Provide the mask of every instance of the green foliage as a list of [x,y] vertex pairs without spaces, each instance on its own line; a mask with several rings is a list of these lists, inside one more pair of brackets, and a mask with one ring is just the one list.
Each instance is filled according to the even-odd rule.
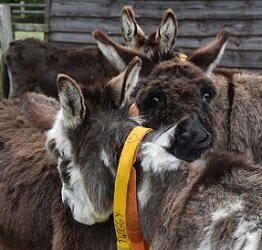
[[29,38],[27,37],[32,37],[40,40],[44,40],[44,33],[42,32],[15,32],[15,40]]

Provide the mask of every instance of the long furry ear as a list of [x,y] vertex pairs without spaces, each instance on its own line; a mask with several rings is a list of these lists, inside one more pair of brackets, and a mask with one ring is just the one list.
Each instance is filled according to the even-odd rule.
[[130,95],[137,84],[139,78],[139,74],[141,69],[142,62],[140,58],[138,57],[134,57],[130,63],[129,63],[124,72],[123,72],[119,75],[111,80],[108,84],[112,87],[114,96],[114,101],[117,106],[122,106],[128,103]]
[[211,75],[214,69],[220,62],[224,53],[230,34],[230,31],[227,29],[223,30],[217,34],[216,39],[212,42],[204,47],[199,49],[195,52],[193,54],[189,59],[192,63],[198,66],[206,71],[208,75]]
[[124,39],[126,46],[131,48],[138,49],[142,46],[143,46],[145,39],[145,35],[143,31],[137,23],[136,21],[134,12],[131,6],[125,6],[122,11],[121,18],[121,25],[122,35]]
[[58,74],[57,81],[59,98],[63,113],[64,119],[64,125],[69,128],[75,128],[82,123],[83,120],[86,112],[86,108],[84,103],[84,99],[80,88],[76,81],[69,77],[69,76],[62,74]]
[[106,34],[98,30],[97,30],[93,32],[93,36],[94,36],[97,42],[99,48],[103,54],[116,69],[120,72],[124,71],[127,64],[129,64],[134,57],[138,56],[142,61],[142,69],[143,75],[147,75],[151,70],[153,66],[154,68],[154,63],[144,54],[132,49],[128,48],[116,43],[109,38]]
[[173,47],[175,43],[177,34],[177,21],[175,13],[172,9],[171,10],[170,8],[165,11],[161,22],[156,35],[156,41],[158,45],[161,52],[163,53],[171,50]]

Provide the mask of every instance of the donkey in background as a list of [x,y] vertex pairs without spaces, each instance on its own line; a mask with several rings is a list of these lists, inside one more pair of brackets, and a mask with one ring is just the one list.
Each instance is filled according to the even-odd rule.
[[[4,63],[9,72],[10,79],[9,94],[10,97],[19,97],[28,91],[32,91],[37,85],[42,92],[49,96],[57,97],[57,91],[56,80],[57,74],[63,71],[66,71],[66,73],[75,77],[80,81],[90,82],[90,83],[115,76],[117,73],[115,69],[111,66],[99,51],[95,48],[86,47],[82,48],[59,48],[53,45],[32,38],[28,38],[24,40],[19,40],[11,42],[9,47],[4,56]],[[6,87],[5,93],[7,94],[8,90]]]
[[[62,49],[50,44],[34,39],[30,38],[28,39],[11,42],[9,47],[3,56],[3,75],[4,97],[19,97],[27,91],[32,91],[36,86],[45,94],[49,96],[57,97],[56,77],[58,73],[63,72],[73,77],[78,81],[86,83],[105,82],[112,77],[117,75],[115,68],[105,59],[103,55],[97,47],[69,48]],[[176,30],[177,23],[175,13],[170,9],[165,11],[160,25],[157,34],[154,33],[147,38],[142,30],[136,22],[132,8],[127,6],[122,9],[121,22],[122,32],[126,46],[134,48],[147,53],[151,53],[152,47],[164,50],[171,49],[175,42],[175,36],[171,43],[166,44],[165,40],[170,34],[170,27]],[[130,37],[135,39],[130,41]]]
[[[225,30],[218,34],[215,41],[202,48],[192,54],[187,60],[207,71],[215,83],[218,94],[215,99],[212,106],[216,124],[217,138],[216,147],[223,149],[230,150],[240,154],[244,154],[248,159],[257,163],[262,163],[262,105],[262,75],[250,74],[242,72],[234,71],[223,72],[223,74],[212,74],[221,59],[227,43],[227,39],[229,35],[229,31]],[[127,49],[111,40],[108,36],[99,31],[95,31],[94,35],[97,41],[99,47],[107,59],[113,63],[120,72],[124,67],[134,56],[145,57],[144,54],[131,49]],[[148,57],[161,60],[177,58],[177,52],[173,51],[169,51],[164,54],[157,50]],[[158,108],[153,105],[151,109],[145,109],[136,101],[139,110],[139,114],[146,117],[151,117],[151,113],[161,114]],[[143,83],[134,93],[129,104],[135,102],[140,90],[147,97],[146,83]],[[150,124],[151,120],[145,119],[145,125]],[[142,70],[142,74],[148,74],[147,70]],[[159,118],[155,115],[153,119],[157,120],[163,118]]]
[[[8,112],[1,112],[0,127],[1,156],[0,203],[0,226],[1,244],[12,249],[42,249],[104,249],[115,249],[115,236],[110,212],[111,202],[107,204],[109,212],[100,214],[93,210],[87,210],[92,213],[88,219],[80,213],[79,205],[89,206],[87,200],[82,201],[81,195],[76,198],[76,207],[70,203],[70,188],[64,185],[66,193],[64,201],[70,205],[72,212],[62,204],[60,193],[61,185],[58,172],[55,167],[59,156],[59,169],[62,180],[67,180],[70,185],[74,182],[77,190],[85,190],[81,183],[81,175],[76,171],[71,174],[72,159],[64,159],[63,155],[67,156],[76,151],[80,144],[86,145],[84,133],[80,143],[72,146],[72,152],[68,147],[63,150],[71,136],[76,139],[72,133],[69,139],[60,126],[64,124],[67,132],[76,130],[68,128],[69,124],[64,123],[63,112],[59,112],[54,127],[48,134],[49,141],[48,146],[55,156],[55,160],[49,159],[43,148],[44,136],[42,132],[31,123],[27,116],[13,108],[12,103],[8,108]],[[121,128],[131,128],[137,124],[133,121],[128,119],[124,106],[119,114],[113,107],[124,105],[129,101],[129,93],[138,85],[139,73],[140,68],[148,72],[154,71],[154,76],[149,77],[149,86],[151,95],[143,102],[145,107],[158,96],[162,108],[170,108],[165,104],[173,102],[172,108],[177,106],[176,113],[172,114],[172,110],[165,110],[169,116],[165,123],[159,123],[159,135],[168,132],[165,137],[160,137],[155,144],[162,143],[157,148],[162,148],[164,157],[167,153],[171,158],[165,156],[163,160],[174,159],[172,154],[184,160],[193,160],[197,158],[211,146],[213,142],[212,115],[209,108],[209,102],[215,93],[213,84],[200,69],[189,62],[185,64],[175,60],[170,61],[170,65],[165,63],[161,65],[145,57],[142,66],[140,62],[135,61],[118,77],[113,79],[102,93],[98,83],[94,86],[76,87],[76,98],[81,88],[81,94],[85,88],[89,96],[83,95],[86,100],[84,105],[94,105],[98,110],[93,114],[89,114],[89,109],[79,110],[73,101],[69,106],[82,114],[74,120],[77,125],[82,118],[87,119],[87,123],[81,124],[81,128],[88,133],[92,118],[104,114],[110,115],[99,134],[103,134],[110,128],[106,125],[111,119],[120,115]],[[160,88],[156,83],[170,70],[176,74]],[[101,151],[101,156],[90,152],[88,156],[101,159],[106,165],[111,162],[106,153]],[[79,220],[90,223],[99,220],[104,220],[109,216],[108,221],[90,226],[80,224],[73,219],[72,214]],[[165,151],[169,147],[165,143],[172,134],[171,150]],[[100,189],[101,193],[100,198],[104,193],[113,195],[110,189]],[[114,137],[110,139],[117,145],[124,141]],[[97,193],[92,193],[88,199],[94,200]],[[173,131],[164,128],[169,128],[175,124],[177,128]],[[22,115],[18,119],[14,119],[18,113]],[[62,93],[68,98],[66,92],[61,88]],[[90,174],[88,178],[97,181]],[[180,100],[186,100],[182,106]],[[65,82],[72,82],[69,77]],[[63,83],[66,78],[60,78]],[[87,141],[93,145],[92,140]],[[149,69],[144,69],[146,64]],[[172,97],[176,92],[176,98]],[[83,99],[77,99],[82,103]],[[114,129],[114,135],[118,132]],[[117,160],[117,154],[113,158]],[[157,157],[159,163],[161,157]],[[114,103],[110,101],[113,97]],[[104,236],[102,241],[100,235]],[[159,78],[156,77],[159,71]],[[210,98],[206,98],[207,93]],[[80,182],[76,181],[76,177]]]
[[144,32],[138,24],[135,18],[135,14],[133,8],[130,6],[125,6],[122,11],[121,20],[121,29],[123,38],[125,42],[126,47],[131,48],[144,53],[148,55],[153,54],[157,50],[162,53],[167,52],[174,49],[177,33],[178,24],[177,23],[177,19],[174,11],[170,8],[165,11],[160,24],[158,28],[156,34],[155,32],[146,37]]

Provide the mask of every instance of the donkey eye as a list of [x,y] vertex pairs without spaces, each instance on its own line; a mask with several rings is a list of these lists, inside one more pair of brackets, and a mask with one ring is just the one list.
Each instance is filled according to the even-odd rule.
[[155,107],[159,104],[159,99],[155,97],[151,99],[151,104],[154,108]]
[[163,91],[158,89],[153,89],[152,91],[142,92],[140,94],[137,99],[137,105],[142,114],[143,113],[145,113],[163,109],[166,105],[166,97]]
[[204,92],[202,99],[204,99],[202,100],[206,102],[210,102],[211,99],[211,95],[210,94],[206,92],[205,94]]
[[212,100],[215,95],[215,93],[216,93],[214,88],[211,86],[206,86],[204,85],[201,89],[200,91],[202,99],[203,102],[208,103]]

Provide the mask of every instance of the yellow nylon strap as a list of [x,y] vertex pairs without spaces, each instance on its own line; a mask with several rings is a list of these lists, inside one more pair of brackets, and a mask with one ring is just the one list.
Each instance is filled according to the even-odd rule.
[[117,250],[131,250],[127,232],[126,215],[127,192],[130,174],[132,166],[136,159],[136,153],[137,147],[141,141],[144,136],[153,129],[137,126],[131,131],[126,140],[120,156],[117,173],[115,184],[114,201],[114,222],[117,239]]
[[179,56],[181,62],[186,62],[188,57],[188,56],[182,53],[178,53],[178,57]]

